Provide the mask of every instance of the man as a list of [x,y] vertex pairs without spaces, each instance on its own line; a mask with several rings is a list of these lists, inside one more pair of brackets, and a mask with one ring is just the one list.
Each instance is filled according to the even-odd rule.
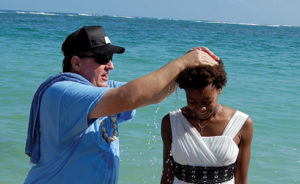
[[133,109],[160,102],[174,91],[176,76],[187,67],[194,67],[202,65],[215,65],[218,58],[206,48],[199,48],[191,49],[190,52],[155,71],[132,81],[126,84],[108,80],[109,73],[114,67],[112,60],[113,53],[121,54],[126,50],[122,47],[112,45],[101,26],[84,26],[67,37],[62,46],[62,50],[65,57],[63,61],[63,73],[51,77],[40,86],[33,99],[30,116],[26,146],[26,152],[34,165],[28,173],[25,183],[73,183],[118,183],[119,167],[119,150],[118,123],[131,119],[134,114]]

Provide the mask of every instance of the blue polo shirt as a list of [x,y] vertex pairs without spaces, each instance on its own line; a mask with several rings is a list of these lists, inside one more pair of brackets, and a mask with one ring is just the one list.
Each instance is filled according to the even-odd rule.
[[[99,119],[88,119],[88,115],[94,108],[105,92],[111,88],[118,87],[124,84],[116,81],[108,81],[108,88],[90,86],[72,81],[59,81],[51,85],[44,93],[41,98],[39,115],[40,137],[40,156],[38,164],[34,165],[29,172],[27,177],[24,183],[61,184],[69,183],[76,184],[91,184],[95,183],[100,184],[111,184],[118,183],[119,169],[119,134],[114,142],[108,143],[103,137],[100,124]],[[117,125],[121,122],[132,119],[134,115],[135,111],[128,111],[113,116],[117,119]],[[102,118],[106,131],[110,137],[114,134],[110,116]]]

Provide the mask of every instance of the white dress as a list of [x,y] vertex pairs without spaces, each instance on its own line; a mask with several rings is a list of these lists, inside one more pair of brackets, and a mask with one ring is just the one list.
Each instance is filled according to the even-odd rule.
[[[198,166],[207,167],[217,167],[226,166],[235,163],[239,152],[239,148],[233,140],[233,139],[239,131],[249,116],[237,110],[227,125],[222,135],[223,136],[202,137],[195,127],[191,125],[183,115],[180,109],[173,112],[170,112],[170,117],[172,136],[171,154],[172,154],[174,161],[182,165]],[[174,181],[173,184],[186,184],[188,183],[179,180],[178,178],[174,177]],[[234,178],[229,181],[223,182],[225,184],[234,184]]]

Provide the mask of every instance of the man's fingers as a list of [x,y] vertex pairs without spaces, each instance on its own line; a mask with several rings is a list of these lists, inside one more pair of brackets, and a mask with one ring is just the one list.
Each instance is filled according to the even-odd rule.
[[217,65],[218,63],[217,61],[210,56],[207,52],[200,50],[198,50],[198,51],[200,55],[199,54],[199,59],[202,64],[213,66],[213,65]]
[[211,51],[206,47],[196,47],[198,48],[193,48],[199,50],[200,50],[205,52],[215,60],[218,61],[221,59],[217,56]]

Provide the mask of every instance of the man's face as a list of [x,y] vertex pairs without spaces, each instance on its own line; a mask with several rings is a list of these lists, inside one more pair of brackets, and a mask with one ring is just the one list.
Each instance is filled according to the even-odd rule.
[[109,72],[114,69],[114,66],[111,59],[107,64],[98,64],[95,60],[95,58],[85,57],[82,58],[78,57],[79,61],[79,64],[77,72],[75,69],[75,73],[78,73],[89,81],[95,86],[100,87],[108,87],[107,82],[109,78]]

